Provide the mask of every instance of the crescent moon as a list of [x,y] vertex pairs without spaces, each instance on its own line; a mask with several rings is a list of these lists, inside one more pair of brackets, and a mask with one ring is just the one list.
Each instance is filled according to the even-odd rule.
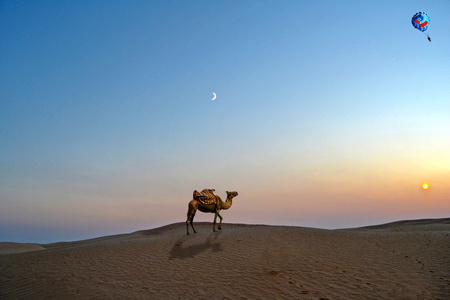
[[216,95],[213,91],[212,95],[213,93],[213,98],[210,100],[215,100],[216,99]]

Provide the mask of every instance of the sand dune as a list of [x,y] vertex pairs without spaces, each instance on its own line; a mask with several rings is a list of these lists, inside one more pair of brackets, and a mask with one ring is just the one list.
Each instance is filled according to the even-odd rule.
[[45,250],[45,248],[41,246],[36,244],[26,243],[22,243],[4,242],[0,242],[0,254],[5,254],[18,253],[34,251]]
[[[0,255],[0,299],[246,299],[450,299],[450,219],[405,221],[371,227],[340,230],[325,230],[299,227],[229,224],[224,224],[221,232],[213,233],[211,223],[197,223],[198,234],[185,236],[185,223],[178,223],[151,230],[75,242],[40,245],[10,245],[9,254]],[[37,246],[46,250],[19,253],[10,253],[15,249],[37,250]],[[0,250],[9,245],[1,244]]]

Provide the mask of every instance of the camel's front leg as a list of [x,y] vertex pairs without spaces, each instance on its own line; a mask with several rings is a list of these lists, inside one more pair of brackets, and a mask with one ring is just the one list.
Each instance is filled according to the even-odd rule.
[[213,232],[216,232],[216,228],[215,230],[217,215],[218,217],[219,213],[220,212],[216,211],[214,219],[213,230]]
[[221,215],[219,213],[218,215],[220,219],[220,223],[219,224],[218,229],[221,230],[222,221],[223,219]]

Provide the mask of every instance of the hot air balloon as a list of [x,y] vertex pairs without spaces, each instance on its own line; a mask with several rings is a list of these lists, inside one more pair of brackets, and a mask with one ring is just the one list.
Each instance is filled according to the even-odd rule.
[[[428,31],[427,30],[429,26],[430,20],[430,19],[427,13],[423,12],[418,12],[412,17],[411,22],[414,27],[422,32]],[[431,42],[431,39],[428,33],[427,36],[427,37],[430,42]]]

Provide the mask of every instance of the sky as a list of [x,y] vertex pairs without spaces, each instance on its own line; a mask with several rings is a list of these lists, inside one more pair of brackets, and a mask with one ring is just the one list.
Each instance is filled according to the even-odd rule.
[[[213,188],[225,200],[227,191],[239,191],[231,208],[221,213],[225,223],[284,225],[335,229],[370,225],[399,220],[450,217],[450,1],[158,1],[7,1],[0,2],[0,241],[45,243],[76,240],[153,228],[186,220],[187,206],[194,190]],[[429,33],[433,42],[427,42],[427,35],[413,28],[410,18],[421,10],[430,15]],[[198,212],[194,221],[212,222],[214,215]],[[421,187],[425,181],[431,186],[426,192]]]

